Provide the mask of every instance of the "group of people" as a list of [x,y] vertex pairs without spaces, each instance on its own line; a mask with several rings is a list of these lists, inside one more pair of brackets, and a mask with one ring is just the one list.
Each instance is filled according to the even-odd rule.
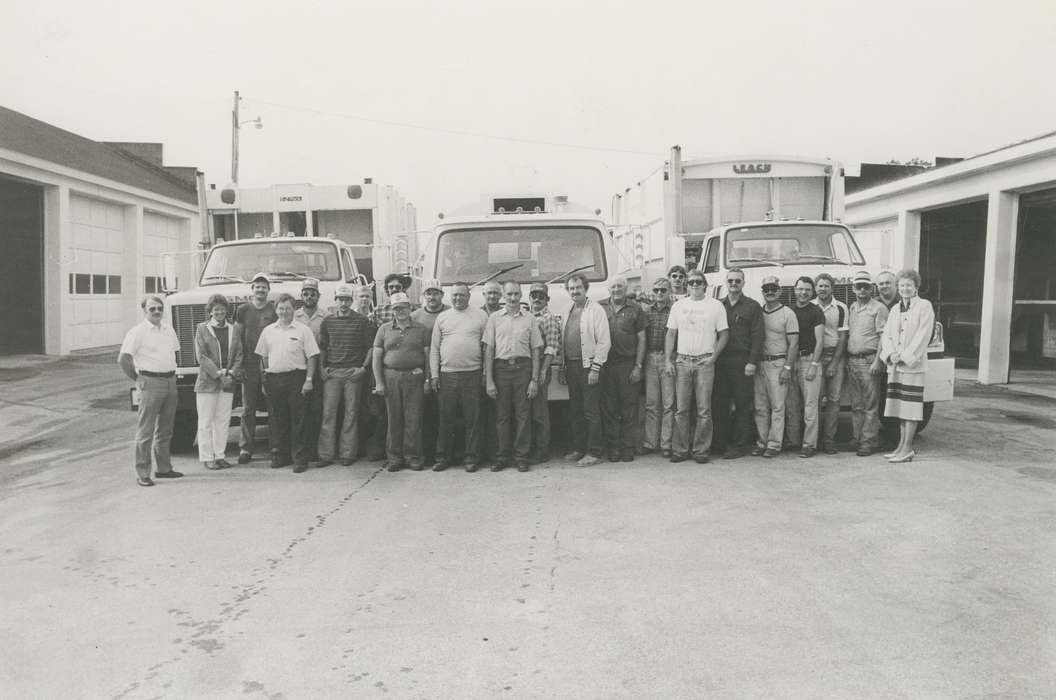
[[[207,470],[229,468],[226,450],[235,384],[241,384],[242,406],[238,464],[249,464],[254,458],[257,409],[268,405],[270,466],[301,473],[311,467],[385,458],[388,470],[516,468],[519,472],[551,459],[549,392],[555,377],[568,388],[572,446],[565,459],[582,467],[657,452],[673,461],[707,462],[713,450],[730,459],[752,454],[771,458],[790,445],[804,457],[834,452],[842,382],[849,381],[853,407],[853,450],[865,457],[880,447],[880,397],[886,393],[886,416],[901,419],[899,443],[887,457],[894,462],[912,461],[916,422],[922,419],[923,372],[933,319],[930,303],[916,296],[921,280],[913,271],[854,276],[855,301],[849,308],[832,296],[834,280],[827,274],[797,280],[793,306],[782,305],[777,277],[762,280],[762,305],[745,294],[743,270],[731,269],[727,276],[728,295],[720,301],[708,295],[704,273],[675,266],[646,293],[629,293],[626,279],[612,279],[607,300],[590,300],[588,276],[573,273],[564,283],[572,306],[553,313],[547,284],[531,284],[525,306],[519,282],[486,282],[483,307],[470,307],[471,284],[458,282],[449,288],[449,306],[437,281],[426,282],[420,307],[410,303],[407,277],[392,273],[384,281],[389,303],[373,308],[370,287],[339,286],[331,311],[319,308],[319,280],[304,279],[299,303],[288,293],[269,301],[270,281],[263,272],[251,279],[252,297],[231,317],[228,299],[216,293],[205,304],[209,319],[197,326],[194,347],[199,370],[196,386],[199,459]],[[118,362],[141,392],[134,461],[139,485],[151,486],[151,456],[157,478],[177,478],[168,453],[176,407],[175,356],[180,343],[163,320],[163,301],[152,294],[143,301],[145,320],[127,332]],[[639,421],[639,402],[644,398],[645,421]]]

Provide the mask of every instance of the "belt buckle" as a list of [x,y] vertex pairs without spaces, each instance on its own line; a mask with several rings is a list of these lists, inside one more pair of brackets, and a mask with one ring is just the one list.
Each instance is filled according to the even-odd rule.
[[517,362],[517,358],[509,358],[504,361],[506,362],[508,366],[515,366]]

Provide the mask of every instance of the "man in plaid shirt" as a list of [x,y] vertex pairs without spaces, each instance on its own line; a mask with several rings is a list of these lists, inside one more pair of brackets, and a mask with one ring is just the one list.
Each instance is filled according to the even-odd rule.
[[539,373],[538,392],[530,404],[531,416],[531,440],[532,446],[530,457],[531,463],[541,463],[549,460],[550,440],[550,429],[548,395],[548,389],[551,376],[551,365],[555,363],[561,344],[561,317],[550,312],[548,308],[549,295],[547,285],[543,283],[535,283],[530,286],[529,295],[532,314],[537,320],[544,343],[543,353]]
[[646,393],[645,426],[643,445],[645,453],[660,451],[663,457],[671,457],[675,393],[674,378],[665,373],[666,358],[664,348],[668,318],[671,310],[671,284],[669,279],[661,277],[653,283],[651,304],[645,308],[647,321],[646,330],[645,384]]
[[[384,286],[387,297],[400,292],[405,292],[410,285],[410,277],[397,273],[391,273],[384,278]],[[393,315],[391,304],[384,304],[378,306],[368,318],[379,328],[384,324],[393,321]],[[418,306],[412,303],[411,310],[414,311]]]

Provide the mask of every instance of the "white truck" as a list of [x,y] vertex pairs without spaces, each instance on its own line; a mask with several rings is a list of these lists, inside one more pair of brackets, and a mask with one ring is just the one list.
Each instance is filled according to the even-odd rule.
[[[287,292],[299,300],[302,280],[312,276],[320,281],[320,307],[325,309],[335,305],[334,293],[339,285],[368,282],[357,270],[352,247],[334,238],[297,237],[272,235],[217,244],[207,251],[197,285],[192,289],[172,293],[165,297],[165,315],[178,336],[180,347],[177,357],[176,377],[178,392],[178,403],[172,446],[175,451],[192,446],[197,428],[197,419],[194,386],[199,371],[194,352],[195,329],[198,323],[207,320],[205,305],[211,294],[224,294],[230,305],[230,319],[241,304],[246,303],[251,295],[250,280],[257,272],[265,272],[271,279],[270,299]],[[236,392],[236,406],[242,397]]]
[[[780,278],[783,303],[792,304],[795,279],[827,272],[835,279],[834,296],[849,306],[854,300],[852,277],[857,270],[881,271],[865,260],[850,229],[840,222],[843,215],[843,170],[839,163],[828,159],[780,156],[756,156],[682,161],[680,148],[676,146],[664,167],[613,197],[613,234],[623,267],[621,271],[632,283],[649,284],[677,263],[703,270],[714,298],[724,298],[726,273],[733,266],[745,271],[744,293],[759,300],[762,277],[773,275]],[[925,403],[925,422],[930,417],[934,401],[952,400],[954,378],[953,359],[944,359],[942,327],[937,323],[929,353]]]
[[[502,282],[514,281],[521,285],[523,302],[527,302],[529,286],[534,283],[548,284],[551,312],[564,316],[572,305],[563,282],[574,272],[583,272],[590,284],[588,296],[595,301],[607,298],[609,282],[617,273],[613,243],[599,210],[593,211],[570,202],[566,196],[542,194],[485,195],[479,202],[455,211],[436,224],[413,273],[418,277],[438,280],[446,294],[455,281],[471,284],[471,306],[483,306],[483,283],[492,279]],[[549,397],[551,401],[567,400],[567,390],[557,374],[558,381],[552,382]]]

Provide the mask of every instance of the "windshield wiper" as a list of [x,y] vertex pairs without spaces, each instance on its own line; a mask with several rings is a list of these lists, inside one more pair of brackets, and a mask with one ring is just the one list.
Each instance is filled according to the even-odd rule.
[[480,280],[471,286],[474,287],[482,285],[495,278],[501,275],[524,266],[524,263],[519,263],[500,270]]
[[288,276],[293,277],[299,279],[305,279],[308,277],[305,275],[300,273],[289,271],[282,271],[278,272],[267,273],[271,276]]
[[211,275],[203,277],[203,282],[207,280],[226,280],[245,284],[247,281],[241,278],[227,275],[220,274],[222,275]]
[[783,268],[784,264],[778,261],[765,259],[753,258],[731,258],[726,261],[729,263],[736,263],[747,262],[760,263],[777,266]]
[[556,282],[564,278],[577,272],[589,269],[592,269],[596,266],[592,263],[574,268],[566,272],[561,274],[547,282],[546,284],[551,284]]
[[818,260],[834,262],[844,262],[831,256],[819,255],[799,255],[798,258],[808,258],[814,260]]

